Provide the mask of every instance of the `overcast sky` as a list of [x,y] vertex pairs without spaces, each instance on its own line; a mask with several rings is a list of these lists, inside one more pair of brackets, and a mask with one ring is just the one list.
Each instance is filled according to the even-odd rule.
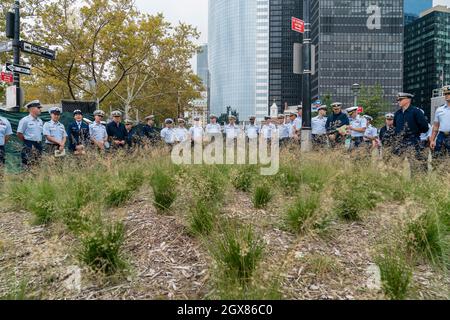
[[153,14],[161,12],[168,20],[174,24],[176,24],[180,21],[196,26],[201,33],[199,44],[207,43],[208,11],[208,0],[136,0],[136,4],[142,11]]
[[450,0],[433,0],[433,4],[436,5],[440,5],[438,4],[445,5],[446,5],[450,7]]

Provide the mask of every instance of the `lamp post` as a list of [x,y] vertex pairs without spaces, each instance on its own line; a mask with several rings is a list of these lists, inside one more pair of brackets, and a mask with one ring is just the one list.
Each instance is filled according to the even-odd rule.
[[[20,65],[20,27],[20,0],[15,0],[14,5],[14,14],[15,18],[14,23],[14,31],[13,48],[14,64]],[[16,87],[16,110],[20,112],[21,102],[21,97],[20,78],[20,74],[14,71],[14,84]]]
[[312,73],[311,48],[311,37],[310,8],[311,4],[310,0],[303,0],[303,16],[305,27],[305,31],[303,37],[303,104],[303,128],[301,131],[301,147],[302,151],[307,152],[311,151],[312,149],[311,108],[311,77]]
[[358,84],[356,83],[352,85],[352,90],[354,94],[354,107],[358,107],[358,96],[361,89],[361,86]]

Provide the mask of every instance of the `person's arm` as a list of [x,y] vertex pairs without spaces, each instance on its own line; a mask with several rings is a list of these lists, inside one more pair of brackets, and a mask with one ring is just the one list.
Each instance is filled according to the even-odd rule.
[[62,151],[64,150],[67,139],[68,136],[66,131],[65,130],[64,128],[63,131],[63,138],[60,144],[60,150]]
[[430,140],[430,146],[431,150],[435,150],[436,146],[436,141],[438,133],[439,135],[440,124],[439,122],[435,122],[433,126],[432,134]]
[[89,127],[89,140],[94,143],[96,142],[93,136],[93,130],[91,124]]
[[10,137],[13,133],[11,125],[9,121],[7,120],[6,119],[6,124],[5,139],[4,137],[5,141],[5,145],[7,144],[10,138]]
[[26,122],[22,120],[24,119],[20,120],[18,125],[17,132],[17,136],[19,139],[19,140],[23,141],[25,140],[24,135],[25,123]]

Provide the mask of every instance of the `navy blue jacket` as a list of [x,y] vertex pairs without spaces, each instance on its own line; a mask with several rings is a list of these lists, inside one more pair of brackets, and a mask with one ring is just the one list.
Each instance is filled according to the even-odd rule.
[[109,123],[108,123],[106,127],[107,133],[109,137],[113,140],[118,141],[126,141],[126,138],[128,134],[124,124],[122,123],[117,124],[113,121]]
[[133,128],[128,132],[127,130],[127,135],[125,140],[128,147],[129,148],[131,148],[139,144],[140,142],[140,138],[135,128]]
[[160,138],[160,132],[161,130],[153,126],[151,127],[147,125],[145,125],[142,130],[142,135],[149,139],[151,143],[157,142]]
[[347,126],[351,124],[347,115],[341,112],[342,113],[337,114],[337,115],[333,113],[332,115],[328,117],[326,124],[326,129],[328,133],[332,133],[343,126],[347,125]]
[[67,131],[69,147],[70,152],[71,151],[75,151],[77,145],[85,145],[85,146],[89,143],[90,139],[89,128],[88,124],[82,121],[81,123],[81,127],[79,129],[77,122],[75,121],[68,126]]
[[407,140],[420,139],[420,135],[429,131],[429,125],[426,119],[424,113],[420,109],[416,107],[410,106],[405,112],[401,109],[395,113],[394,124],[396,134],[401,136]]

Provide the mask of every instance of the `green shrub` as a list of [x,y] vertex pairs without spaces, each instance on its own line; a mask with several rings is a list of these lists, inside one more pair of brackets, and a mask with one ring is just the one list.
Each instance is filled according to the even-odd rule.
[[382,288],[387,297],[393,300],[404,300],[407,296],[409,287],[412,280],[412,271],[405,259],[402,253],[397,250],[389,251],[385,250],[383,255],[377,256],[376,262],[380,269],[381,274]]
[[241,283],[249,283],[262,257],[263,253],[264,245],[262,240],[254,234],[253,230],[249,227],[240,227],[226,224],[217,235],[210,247],[210,251],[219,268],[221,273],[230,281],[238,281]]
[[144,177],[143,172],[132,168],[130,169],[125,169],[119,173],[119,175],[113,179],[111,183],[109,188],[107,188],[107,193],[105,199],[105,203],[110,207],[119,207],[129,201],[133,195],[133,193],[141,187],[144,181]]
[[252,186],[254,178],[256,173],[255,166],[243,166],[238,169],[236,174],[235,175],[232,179],[233,186],[238,190],[245,192],[249,192]]
[[212,231],[214,227],[214,221],[216,214],[215,210],[215,206],[206,203],[200,200],[198,200],[192,208],[191,207],[189,220],[191,233],[195,235],[209,235]]
[[343,188],[338,186],[336,188],[335,206],[334,210],[337,216],[342,219],[348,221],[358,221],[362,220],[362,214],[366,211],[372,210],[376,207],[378,202],[382,200],[381,195],[374,186],[373,181],[355,174],[344,180],[345,184]]
[[130,199],[132,195],[134,190],[129,186],[124,183],[117,183],[119,184],[115,184],[107,189],[107,194],[105,200],[106,205],[110,207],[119,207],[125,203]]
[[33,300],[34,298],[29,295],[28,290],[28,281],[23,280],[18,283],[14,283],[9,289],[9,290],[4,296],[0,296],[0,300],[16,301]]
[[154,204],[158,210],[164,211],[169,210],[176,198],[176,185],[175,181],[171,175],[163,170],[156,170],[151,177],[151,181],[150,182],[153,189],[154,195]]
[[297,173],[300,177],[301,183],[307,185],[314,191],[321,191],[324,187],[325,183],[330,180],[331,174],[331,170],[326,164],[314,162],[307,162],[302,164],[299,168]]
[[438,264],[441,263],[448,264],[448,243],[446,240],[444,235],[445,231],[445,227],[442,223],[438,215],[434,212],[427,212],[420,216],[417,220],[410,223],[407,229],[407,243],[409,249],[427,258],[431,261]]
[[206,165],[195,167],[191,171],[189,184],[190,184],[194,199],[202,199],[205,203],[220,204],[224,201],[227,187],[227,170],[224,166]]
[[298,169],[294,165],[288,164],[290,165],[281,165],[278,175],[275,176],[276,181],[279,185],[283,191],[289,194],[293,194],[298,191],[302,182],[301,176]]
[[337,202],[335,208],[335,212],[338,217],[344,220],[349,221],[361,221],[362,219],[362,209],[361,204],[356,197],[349,197],[347,200],[343,199],[337,200]]
[[314,193],[310,195],[305,195],[301,197],[296,202],[288,211],[285,220],[289,230],[296,233],[304,230],[305,223],[312,218],[319,206],[320,197],[318,193]]
[[253,196],[253,203],[254,207],[258,209],[265,208],[271,200],[273,196],[272,195],[270,188],[268,185],[262,184],[264,185],[257,186],[254,191]]
[[126,268],[126,263],[122,256],[122,247],[124,242],[125,230],[122,223],[116,223],[114,224],[105,226],[99,225],[93,226],[91,232],[90,232],[81,237],[81,251],[79,255],[81,261],[88,265],[95,271],[100,271],[108,275],[111,275]]
[[28,196],[24,203],[27,210],[34,214],[35,218],[34,223],[39,225],[43,224],[47,224],[53,221],[57,218],[57,209],[56,204],[57,194],[61,192],[65,192],[65,190],[57,190],[56,186],[48,179],[44,178],[43,180],[38,181],[28,189],[29,191]]

